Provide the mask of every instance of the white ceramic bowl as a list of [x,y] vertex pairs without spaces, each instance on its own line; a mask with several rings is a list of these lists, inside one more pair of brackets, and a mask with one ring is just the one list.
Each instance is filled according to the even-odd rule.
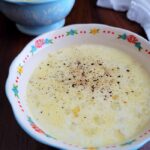
[[[136,34],[126,30],[112,27],[104,25],[94,24],[85,24],[83,25],[71,25],[55,31],[47,33],[36,38],[28,44],[16,58],[13,62],[10,67],[9,74],[6,85],[6,92],[14,113],[16,119],[20,125],[28,134],[39,142],[59,148],[72,150],[87,149],[87,150],[90,148],[83,148],[77,145],[71,145],[67,144],[62,141],[58,141],[55,137],[52,137],[40,129],[33,118],[31,118],[26,102],[26,97],[25,95],[26,91],[27,83],[35,67],[46,57],[48,53],[54,50],[57,50],[61,48],[68,47],[71,45],[90,43],[95,44],[101,44],[116,48],[124,51],[136,58],[139,62],[143,64],[150,74],[150,43],[146,40]],[[111,145],[106,147],[100,148],[93,148],[93,150],[99,150],[97,149],[106,150],[134,150],[142,146],[147,142],[150,141],[150,126],[147,128],[139,135],[133,139],[119,145]]]

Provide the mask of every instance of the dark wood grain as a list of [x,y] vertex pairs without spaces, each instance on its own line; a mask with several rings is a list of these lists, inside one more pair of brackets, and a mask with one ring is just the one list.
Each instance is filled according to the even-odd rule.
[[[46,150],[55,149],[42,144],[36,141],[26,134],[20,127],[17,123],[15,119],[10,105],[5,94],[5,85],[6,79],[8,75],[8,69],[12,61],[23,48],[33,37],[20,33],[16,28],[14,23],[10,21],[4,16],[0,13],[0,70],[1,68],[0,75],[0,150]],[[126,13],[117,12],[110,10],[96,7],[96,0],[76,0],[76,3],[72,11],[68,17],[67,16],[66,25],[78,23],[100,23],[122,28],[130,30],[137,33],[142,36],[146,38],[146,36],[142,28],[137,24],[126,19]],[[141,150],[150,150],[150,143],[144,146]]]

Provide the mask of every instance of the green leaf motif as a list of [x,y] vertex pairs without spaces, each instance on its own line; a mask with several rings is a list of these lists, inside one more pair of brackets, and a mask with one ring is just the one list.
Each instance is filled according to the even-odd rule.
[[67,36],[71,35],[72,36],[77,35],[78,34],[77,30],[75,30],[71,29],[71,30],[67,32]]
[[46,137],[51,138],[56,140],[57,139],[53,137],[45,133],[44,133]]
[[31,47],[31,51],[29,51],[33,54],[37,49],[34,45],[32,46]]
[[142,47],[140,42],[136,42],[138,43],[135,43],[135,48],[136,46],[139,50],[140,52],[142,48]]
[[15,96],[19,98],[18,92],[19,93],[18,89],[18,85],[13,85],[12,91],[13,91]]
[[31,124],[33,124],[34,123],[31,118],[32,117],[27,116],[28,120],[30,123]]
[[130,141],[129,141],[125,143],[121,144],[121,146],[131,145],[132,143],[136,141],[135,139]]
[[45,39],[45,44],[52,44],[53,43],[52,39]]
[[122,34],[124,35],[120,35],[119,34],[118,39],[121,39],[126,40],[127,36],[126,34]]

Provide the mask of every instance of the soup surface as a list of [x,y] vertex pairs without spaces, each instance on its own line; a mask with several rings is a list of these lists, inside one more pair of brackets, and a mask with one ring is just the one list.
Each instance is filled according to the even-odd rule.
[[56,138],[65,142],[85,147],[88,146],[105,146],[111,144],[120,144],[128,140],[133,138],[149,124],[150,120],[150,78],[148,74],[137,61],[124,52],[108,47],[97,45],[82,45],[78,46],[75,46],[52,52],[48,56],[48,58],[41,63],[34,71],[28,83],[27,92],[27,103],[32,116],[37,124],[48,134]]

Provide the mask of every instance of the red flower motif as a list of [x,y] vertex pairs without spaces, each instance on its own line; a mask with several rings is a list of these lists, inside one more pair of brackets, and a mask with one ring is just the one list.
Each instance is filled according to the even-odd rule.
[[32,128],[37,132],[43,134],[45,132],[39,128],[39,127],[34,124],[31,124]]
[[35,41],[35,47],[37,48],[41,48],[44,44],[44,39],[39,39]]
[[138,39],[133,35],[129,35],[127,38],[128,42],[135,44],[137,41],[138,43]]

